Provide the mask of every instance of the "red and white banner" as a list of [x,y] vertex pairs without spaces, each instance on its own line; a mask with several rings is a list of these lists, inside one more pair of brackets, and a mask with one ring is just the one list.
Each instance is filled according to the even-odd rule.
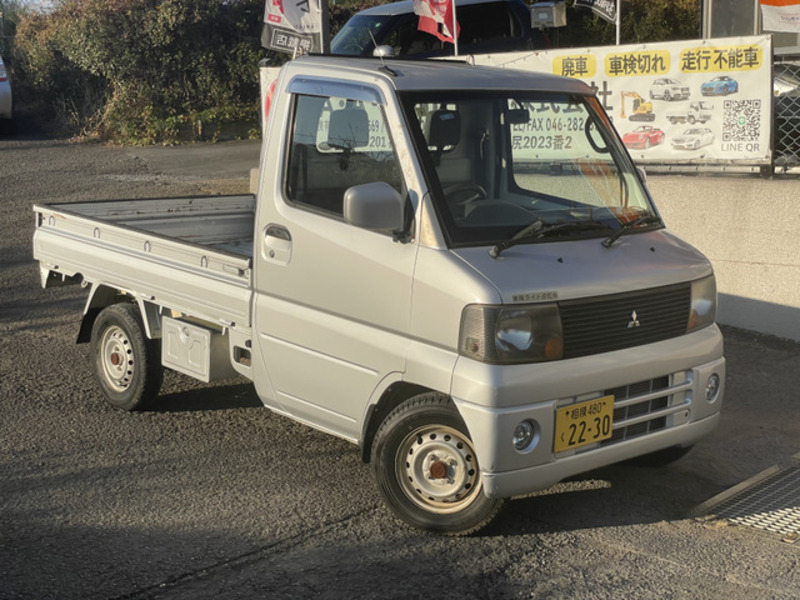
[[800,32],[800,0],[760,0],[762,19],[762,29],[765,31],[788,32]]
[[456,20],[454,0],[414,0],[414,10],[415,14],[419,15],[419,22],[418,29],[435,36],[443,41],[455,44],[457,35],[458,25]]
[[319,0],[266,0],[265,6],[264,23],[262,34],[262,47],[292,54],[305,54],[311,52],[323,52],[322,34],[327,18],[327,0],[323,3]]

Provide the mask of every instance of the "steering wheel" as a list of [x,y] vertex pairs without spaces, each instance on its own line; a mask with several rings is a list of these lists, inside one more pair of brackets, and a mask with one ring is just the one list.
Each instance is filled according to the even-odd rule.
[[467,204],[475,201],[488,199],[488,195],[485,189],[481,185],[470,182],[465,183],[459,183],[448,186],[442,190],[449,206],[463,216],[464,209]]

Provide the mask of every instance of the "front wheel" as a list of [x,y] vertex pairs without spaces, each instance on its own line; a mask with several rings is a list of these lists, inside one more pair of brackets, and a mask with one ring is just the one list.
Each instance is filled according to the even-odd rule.
[[467,429],[449,397],[429,392],[406,401],[391,412],[378,430],[373,446],[371,461],[378,488],[385,502],[398,517],[412,526],[449,535],[464,535],[472,533],[488,524],[497,514],[504,501],[500,499],[490,499],[484,494],[477,457]]
[[91,343],[94,368],[100,388],[109,404],[118,409],[132,411],[142,409],[158,395],[162,383],[163,373],[159,340],[149,340],[146,336],[139,312],[135,305],[124,303],[110,305],[102,310],[95,320],[92,330]]

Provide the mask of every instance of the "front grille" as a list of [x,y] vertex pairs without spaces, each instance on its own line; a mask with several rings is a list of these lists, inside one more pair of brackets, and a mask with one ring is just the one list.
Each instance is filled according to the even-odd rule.
[[601,396],[614,395],[613,424],[613,432],[611,437],[601,442],[576,449],[574,453],[583,453],[670,428],[687,422],[689,402],[688,393],[692,385],[690,372],[679,372],[671,375],[666,375],[599,392]]
[[[674,373],[608,389],[595,391],[590,395],[600,398],[614,395],[613,420],[611,437],[600,442],[596,442],[559,452],[558,456],[571,456],[603,448],[642,436],[648,435],[688,423],[690,416],[689,409],[691,392],[693,383],[691,371],[679,371]],[[582,401],[588,394],[573,398],[570,403],[559,403],[556,410]]]
[[[669,387],[669,376],[664,376],[659,378],[635,383],[627,386],[606,390],[603,395],[613,395],[615,399],[615,406],[613,414],[613,420],[615,427],[611,438],[602,442],[601,447],[657,431],[667,427],[667,416],[658,416],[659,411],[670,407],[670,395],[651,396],[655,392],[666,391]],[[628,404],[624,402],[630,399],[642,397],[642,400]],[[639,417],[644,417],[655,414],[654,418],[639,422]],[[631,425],[624,424],[635,419],[635,423]]]
[[691,296],[690,283],[675,285],[630,293],[618,294],[580,300],[559,302],[564,342],[564,358],[574,358],[618,350],[656,342],[680,336],[686,333],[690,310]]

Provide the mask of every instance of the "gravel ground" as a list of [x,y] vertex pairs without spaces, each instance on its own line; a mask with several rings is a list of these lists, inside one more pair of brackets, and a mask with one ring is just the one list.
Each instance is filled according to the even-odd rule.
[[77,287],[42,290],[31,250],[34,202],[246,192],[248,171],[258,160],[253,142],[179,148],[115,148],[21,135],[0,144],[0,598],[344,598],[606,598],[767,599],[800,597],[800,548],[753,529],[687,518],[696,505],[800,451],[800,413],[796,390],[800,345],[726,327],[727,393],[720,428],[679,463],[656,471],[623,464],[591,473],[536,495],[513,501],[494,525],[476,537],[449,539],[410,530],[393,519],[379,501],[369,471],[352,445],[289,421],[262,408],[248,383],[237,379],[207,386],[175,373],[168,374],[158,410],[130,415],[106,407],[90,374],[87,347],[74,344],[85,293]]

